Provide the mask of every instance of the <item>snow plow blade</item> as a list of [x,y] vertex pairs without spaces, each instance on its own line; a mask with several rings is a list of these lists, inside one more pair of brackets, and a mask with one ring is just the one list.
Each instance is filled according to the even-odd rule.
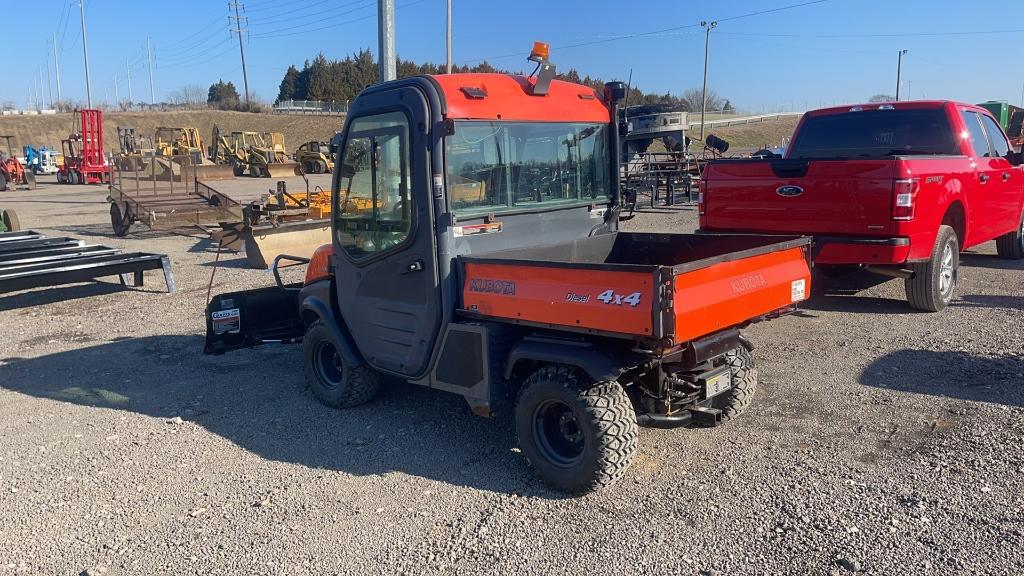
[[267,269],[276,256],[282,254],[310,258],[315,250],[320,246],[331,242],[331,224],[329,219],[320,219],[281,223],[276,226],[269,224],[262,224],[247,228],[237,233],[224,232],[224,247],[243,245],[247,260],[251,267],[259,269]]

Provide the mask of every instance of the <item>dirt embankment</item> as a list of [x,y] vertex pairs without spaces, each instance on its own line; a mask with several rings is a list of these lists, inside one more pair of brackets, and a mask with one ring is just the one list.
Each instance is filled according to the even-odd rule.
[[[211,110],[173,112],[117,112],[103,113],[104,147],[109,151],[117,151],[117,127],[134,127],[139,135],[152,136],[157,126],[196,126],[206,143],[210,139],[213,126],[218,125],[222,131],[270,131],[283,133],[289,150],[296,148],[302,143],[311,140],[326,140],[342,127],[343,118],[335,116],[305,116],[264,114]],[[0,116],[0,135],[14,135],[12,144],[20,156],[23,145],[60,147],[60,142],[71,132],[75,116],[70,113],[47,116]],[[0,139],[0,149],[6,150],[6,143]]]

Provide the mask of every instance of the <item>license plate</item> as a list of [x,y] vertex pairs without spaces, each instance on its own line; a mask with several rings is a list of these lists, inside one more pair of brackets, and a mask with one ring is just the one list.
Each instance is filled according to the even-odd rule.
[[705,398],[711,398],[720,394],[728,390],[732,387],[731,376],[731,372],[728,371],[710,378],[705,381]]

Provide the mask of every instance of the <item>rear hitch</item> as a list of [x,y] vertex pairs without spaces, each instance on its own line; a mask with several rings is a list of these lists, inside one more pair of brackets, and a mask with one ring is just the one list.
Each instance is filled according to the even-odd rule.
[[713,427],[719,425],[722,420],[722,411],[714,408],[691,407],[671,415],[645,413],[637,415],[637,423],[642,426],[663,429],[684,427],[693,425],[703,427]]

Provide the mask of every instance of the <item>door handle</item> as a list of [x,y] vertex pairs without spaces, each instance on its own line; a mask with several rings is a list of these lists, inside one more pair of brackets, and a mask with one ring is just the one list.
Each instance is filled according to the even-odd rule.
[[981,174],[979,177],[980,182],[984,184],[985,183],[989,180],[989,176],[986,174]]
[[1009,181],[1010,177],[1010,173],[1006,172],[1002,172],[1001,177],[1002,181],[1005,182]]
[[399,274],[406,274],[414,272],[422,271],[424,268],[424,263],[422,259],[417,259],[412,261],[405,264]]

